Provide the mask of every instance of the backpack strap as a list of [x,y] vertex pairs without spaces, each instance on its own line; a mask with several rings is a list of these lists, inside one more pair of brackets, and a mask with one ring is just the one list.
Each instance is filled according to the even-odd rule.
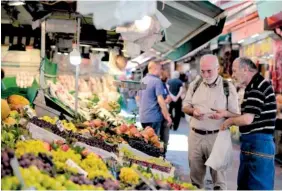
[[229,82],[228,81],[223,79],[223,87],[224,93],[226,97],[227,101],[227,110],[228,108],[228,104],[229,90]]
[[193,91],[192,98],[194,94],[202,82],[203,80],[203,78],[202,77],[198,79],[195,84],[193,88]]

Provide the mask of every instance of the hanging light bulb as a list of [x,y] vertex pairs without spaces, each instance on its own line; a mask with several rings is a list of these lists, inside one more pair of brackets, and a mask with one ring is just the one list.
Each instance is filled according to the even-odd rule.
[[76,66],[79,65],[80,65],[81,61],[81,57],[80,53],[77,49],[73,49],[73,50],[70,54],[70,62],[71,64]]
[[152,22],[152,18],[148,16],[144,16],[141,20],[136,20],[134,23],[136,27],[139,31],[145,31],[150,28],[150,26]]

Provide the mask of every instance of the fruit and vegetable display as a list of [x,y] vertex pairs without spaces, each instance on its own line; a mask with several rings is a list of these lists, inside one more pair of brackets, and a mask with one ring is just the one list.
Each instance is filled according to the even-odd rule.
[[[107,111],[102,114],[96,110],[93,112],[90,120],[75,119],[71,121],[57,117],[51,117],[47,116],[37,117],[35,112],[31,109],[33,115],[28,115],[26,106],[30,107],[30,103],[23,97],[16,95],[12,95],[6,100],[2,100],[1,141],[2,146],[1,153],[1,186],[2,190],[25,190],[29,189],[44,190],[157,190],[191,190],[195,189],[191,184],[180,182],[171,172],[173,165],[162,158],[162,144],[152,128],[139,129],[133,124],[128,124],[122,119],[115,123],[112,122],[117,118],[107,118],[109,114],[113,115],[110,111],[102,108]],[[47,134],[42,135],[41,138],[35,138],[32,130],[32,126],[54,135],[51,141]],[[106,157],[97,152],[99,149],[110,154]],[[144,156],[136,155],[135,150],[144,154]],[[76,144],[82,143],[88,146],[81,146]],[[127,147],[119,147],[122,145],[127,145]],[[39,130],[37,133],[44,132]]]
[[[102,109],[107,111],[106,116],[109,118],[115,118],[115,114],[120,114],[121,108],[118,102],[120,98],[120,94],[116,91],[111,91],[106,88],[102,91],[96,92],[92,92],[86,89],[79,90],[78,99],[78,112],[84,119],[89,120],[91,119],[91,113],[100,113],[99,109]],[[73,90],[68,89],[65,83],[70,83],[61,79],[57,82],[48,81],[48,84],[50,92],[50,96],[56,100],[56,101],[61,103],[66,106],[71,110],[74,111],[75,107],[75,98],[73,94],[72,95]],[[87,83],[83,81],[83,82],[80,81],[82,87]],[[116,120],[111,120],[114,121]]]

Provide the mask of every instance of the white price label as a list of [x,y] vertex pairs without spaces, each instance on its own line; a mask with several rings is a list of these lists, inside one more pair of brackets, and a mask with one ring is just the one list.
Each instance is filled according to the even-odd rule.
[[84,175],[86,178],[88,174],[86,171],[85,171],[78,165],[72,160],[70,159],[69,158],[66,162],[66,163],[69,167],[76,168],[78,171],[78,173]]
[[57,120],[56,123],[57,126],[60,131],[64,131],[65,128],[64,127],[61,121],[59,120]]
[[30,106],[28,105],[27,105],[23,107],[24,111],[26,112],[29,118],[33,118],[35,115],[32,110]]

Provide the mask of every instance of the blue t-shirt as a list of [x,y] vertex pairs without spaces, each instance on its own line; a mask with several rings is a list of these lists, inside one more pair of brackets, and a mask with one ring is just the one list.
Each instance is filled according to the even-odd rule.
[[162,95],[164,95],[164,90],[163,83],[160,79],[160,78],[151,74],[148,74],[140,81],[147,85],[146,89],[145,90],[141,90],[138,92],[140,99],[140,105],[139,109],[140,121],[142,123],[149,123],[160,122],[163,120],[163,116],[159,105],[157,100],[157,96]]
[[178,96],[177,95],[179,91],[182,86],[182,82],[183,83],[180,79],[174,78],[176,79],[172,79],[168,80],[169,90],[174,96]]

